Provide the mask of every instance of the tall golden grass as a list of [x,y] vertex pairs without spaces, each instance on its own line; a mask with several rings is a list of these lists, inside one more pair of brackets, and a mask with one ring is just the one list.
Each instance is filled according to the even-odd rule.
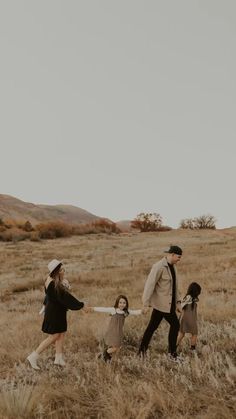
[[[0,325],[1,334],[0,357],[0,418],[93,418],[116,419],[123,417],[133,419],[176,418],[221,419],[232,419],[236,417],[236,397],[235,392],[236,364],[236,229],[225,231],[172,231],[156,233],[110,235],[100,234],[59,239],[55,241],[0,243],[0,306],[1,310]],[[153,338],[146,361],[140,360],[136,355],[139,342],[151,314],[130,317],[126,319],[124,346],[119,355],[108,366],[96,358],[108,318],[107,314],[75,312],[68,312],[68,330],[65,343],[65,357],[67,364],[64,369],[53,365],[53,347],[44,352],[40,358],[41,371],[33,371],[25,361],[26,356],[37,346],[44,336],[40,330],[42,319],[38,314],[43,298],[43,286],[47,271],[46,267],[49,260],[55,257],[64,261],[67,279],[71,282],[74,295],[92,305],[112,306],[118,294],[123,293],[128,296],[131,308],[141,308],[141,297],[146,277],[153,263],[163,256],[163,250],[171,244],[179,244],[185,251],[178,268],[181,292],[184,296],[188,283],[198,281],[202,287],[199,305],[199,331],[198,354],[190,356],[188,338],[183,342],[182,351],[185,360],[180,364],[171,363],[166,354],[168,325],[163,321]]]

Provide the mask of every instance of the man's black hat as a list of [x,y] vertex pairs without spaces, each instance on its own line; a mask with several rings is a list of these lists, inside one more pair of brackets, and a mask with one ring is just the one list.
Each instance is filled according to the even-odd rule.
[[181,248],[179,246],[173,245],[169,247],[169,249],[164,252],[167,253],[173,254],[173,253],[177,255],[182,255],[182,253],[183,253]]

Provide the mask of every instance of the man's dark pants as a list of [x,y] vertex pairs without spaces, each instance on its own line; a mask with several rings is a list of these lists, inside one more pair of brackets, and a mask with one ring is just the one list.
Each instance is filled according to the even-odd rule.
[[158,327],[163,318],[170,324],[169,334],[168,337],[169,351],[172,355],[176,353],[176,344],[179,328],[179,321],[175,311],[169,313],[165,313],[155,309],[153,309],[151,317],[148,325],[142,339],[139,350],[139,353],[145,353],[147,349],[153,334]]

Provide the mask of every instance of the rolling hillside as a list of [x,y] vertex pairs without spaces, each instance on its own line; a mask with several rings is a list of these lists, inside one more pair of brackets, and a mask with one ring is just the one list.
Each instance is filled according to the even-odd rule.
[[100,218],[93,214],[92,214],[85,210],[75,206],[69,205],[36,205],[32,203],[25,202],[9,195],[0,194],[0,216],[3,220],[10,219],[30,221],[34,225],[40,222],[60,220],[61,221],[75,224],[88,223]]

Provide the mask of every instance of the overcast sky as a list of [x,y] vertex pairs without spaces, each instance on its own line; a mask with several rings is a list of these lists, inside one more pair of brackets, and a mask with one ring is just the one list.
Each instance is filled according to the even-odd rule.
[[47,204],[73,204],[97,215],[108,217],[115,221],[133,218],[141,211],[161,213],[165,224],[176,227],[182,219],[211,213],[216,217],[218,227],[236,226],[236,203],[235,194],[236,172],[236,46],[236,2],[232,0],[63,0],[0,0],[0,46],[1,54],[0,77],[0,138],[1,144],[0,193],[9,194],[28,202]]

